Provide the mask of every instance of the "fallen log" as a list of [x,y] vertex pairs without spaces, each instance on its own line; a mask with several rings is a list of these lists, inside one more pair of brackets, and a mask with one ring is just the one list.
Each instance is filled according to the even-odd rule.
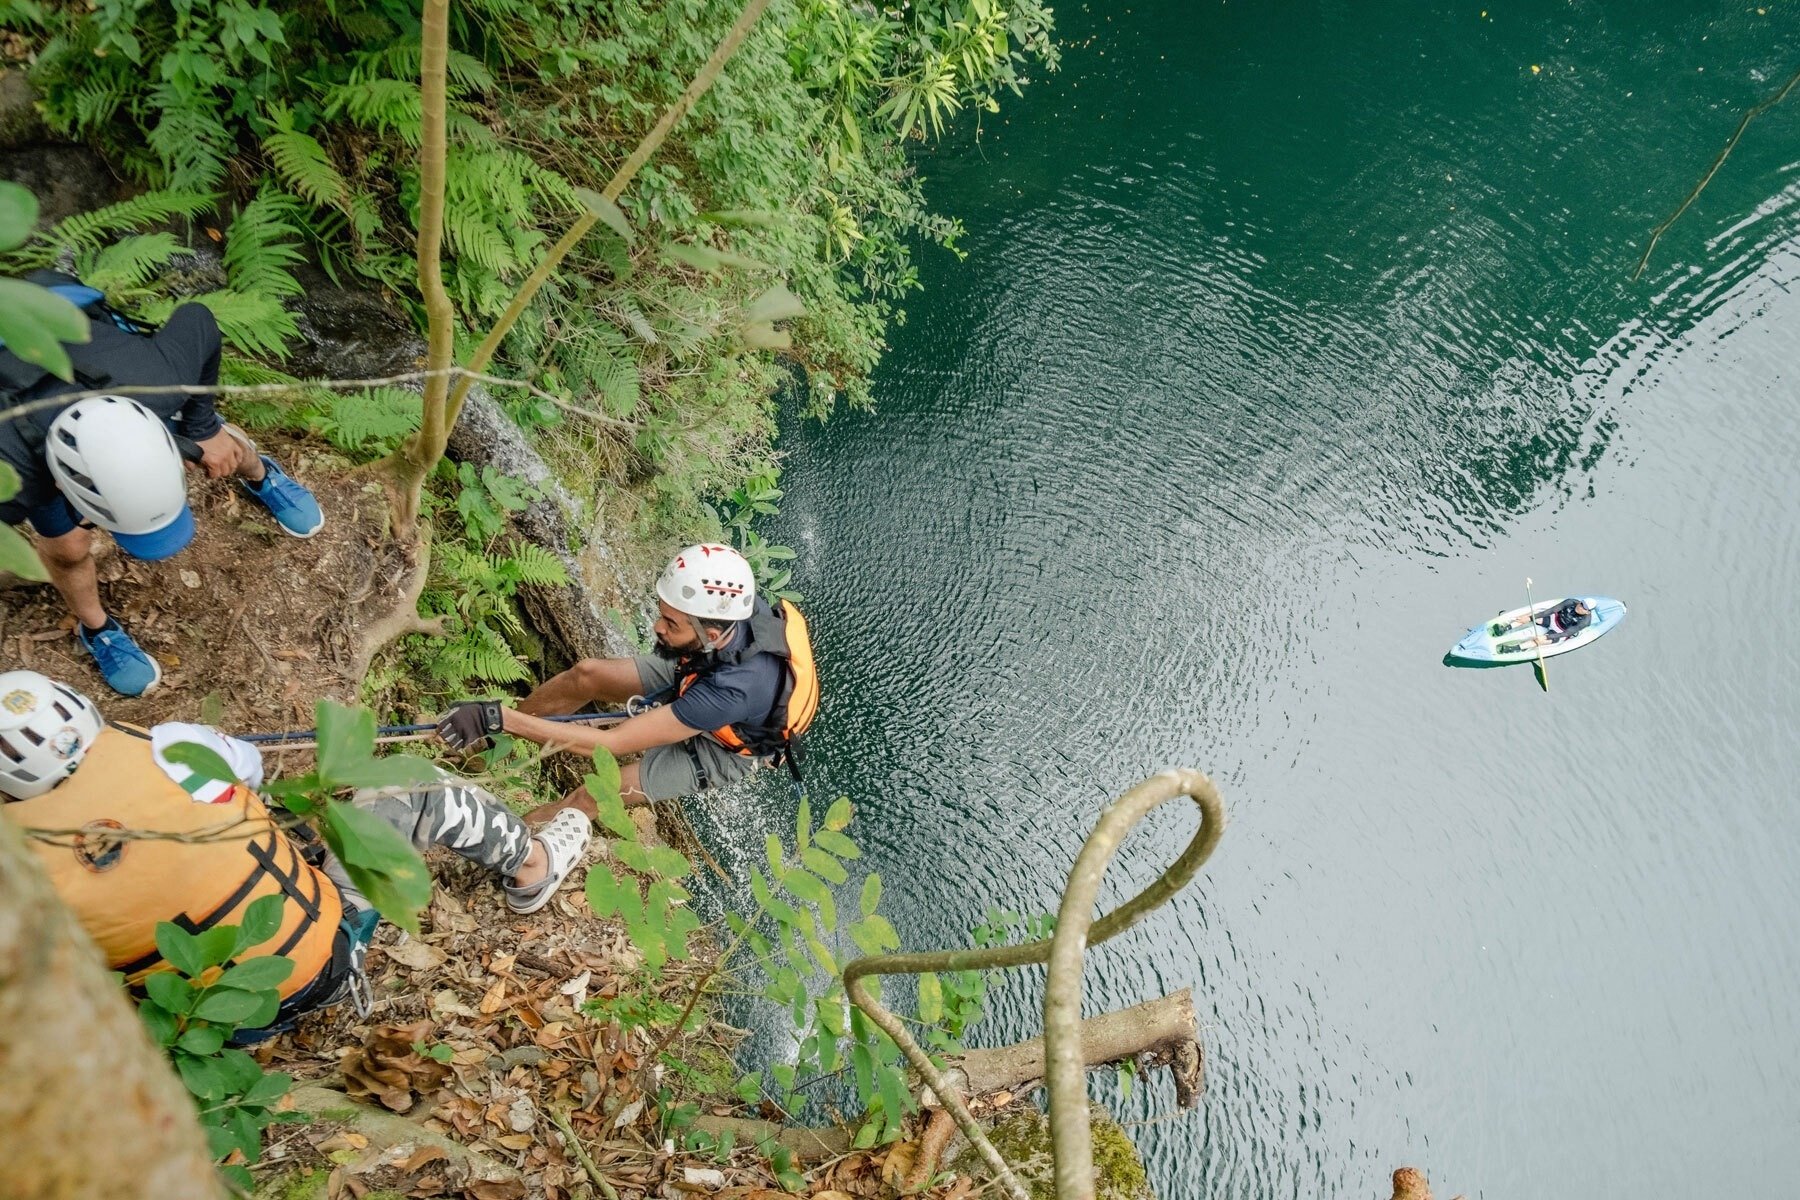
[[[1083,1057],[1090,1068],[1144,1057],[1152,1065],[1169,1067],[1181,1107],[1197,1107],[1203,1080],[1204,1056],[1189,988],[1175,993],[1121,1010],[1085,1019],[1081,1025]],[[949,1059],[952,1076],[967,1093],[976,1096],[1020,1088],[1041,1081],[1045,1070],[1044,1043],[1041,1037],[1003,1047],[971,1050]]]
[[[1197,1106],[1202,1082],[1203,1056],[1190,988],[1167,996],[1084,1020],[1081,1028],[1085,1060],[1090,1068],[1143,1058],[1157,1066],[1169,1066],[1181,1106]],[[1035,1038],[1003,1047],[971,1050],[950,1058],[948,1076],[973,1097],[1026,1090],[1041,1083],[1044,1071],[1043,1038]],[[755,1145],[771,1138],[802,1162],[820,1161],[848,1152],[854,1130],[831,1127],[794,1127],[761,1120],[701,1115],[692,1128],[717,1136],[729,1132],[738,1145]],[[924,1105],[936,1105],[927,1088]]]

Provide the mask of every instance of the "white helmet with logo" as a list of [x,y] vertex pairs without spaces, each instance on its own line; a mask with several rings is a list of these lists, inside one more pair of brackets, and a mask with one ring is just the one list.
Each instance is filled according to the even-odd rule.
[[102,715],[86,697],[34,671],[16,670],[0,674],[0,793],[15,800],[30,799],[48,792],[75,771],[103,728]]
[[140,559],[164,559],[182,549],[193,537],[194,521],[188,506],[181,455],[164,421],[134,399],[107,395],[75,402],[58,414],[49,429],[44,449],[49,468],[61,493],[82,515],[112,533],[122,549]]
[[672,559],[657,582],[656,591],[660,599],[682,613],[705,621],[744,621],[753,614],[755,601],[755,578],[751,565],[737,550],[721,544],[704,543],[686,547]]

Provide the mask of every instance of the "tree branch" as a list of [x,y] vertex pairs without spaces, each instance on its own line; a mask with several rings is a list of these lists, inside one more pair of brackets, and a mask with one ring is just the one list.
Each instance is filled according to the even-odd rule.
[[1751,121],[1779,103],[1800,83],[1800,71],[1796,71],[1779,90],[1744,113],[1736,129],[1709,168],[1674,212],[1655,228],[1632,276],[1633,283],[1641,276],[1659,239],[1685,212],[1708,185],[1727,160]]

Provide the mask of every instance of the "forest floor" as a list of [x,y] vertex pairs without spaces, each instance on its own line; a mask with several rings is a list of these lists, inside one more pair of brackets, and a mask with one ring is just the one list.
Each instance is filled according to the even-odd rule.
[[[510,913],[492,876],[444,850],[427,855],[438,885],[418,938],[383,924],[367,960],[374,1006],[366,1019],[343,1003],[256,1049],[259,1059],[296,1077],[294,1099],[310,1120],[270,1127],[258,1174],[261,1195],[286,1200],[375,1196],[567,1200],[708,1195],[761,1200],[796,1194],[834,1200],[895,1194],[914,1166],[916,1141],[851,1153],[808,1171],[804,1191],[786,1193],[766,1157],[750,1146],[690,1151],[670,1113],[781,1119],[773,1108],[749,1109],[731,1094],[740,1072],[731,1055],[741,1032],[718,1022],[704,999],[677,1035],[673,1030],[694,988],[706,983],[714,940],[694,937],[695,958],[650,980],[621,923],[596,917],[576,886],[530,917]],[[357,700],[363,633],[402,601],[407,567],[387,545],[388,498],[380,482],[312,440],[264,435],[264,448],[318,495],[328,522],[311,540],[292,539],[231,481],[191,481],[198,536],[183,552],[159,564],[130,559],[102,535],[95,551],[104,601],[164,669],[159,687],[139,699],[113,695],[73,638],[74,621],[52,588],[0,581],[0,655],[66,682],[96,700],[108,719],[143,726],[174,720],[197,721],[236,734],[311,728],[317,699]],[[268,749],[270,778],[308,768],[311,751]],[[912,1195],[965,1196],[973,1184],[965,1177]],[[677,808],[662,823],[679,842],[692,837]],[[515,786],[499,789],[519,808],[543,799]]]

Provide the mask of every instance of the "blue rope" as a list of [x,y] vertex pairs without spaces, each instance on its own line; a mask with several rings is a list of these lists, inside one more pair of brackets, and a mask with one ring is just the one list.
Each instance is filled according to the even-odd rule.
[[[316,730],[297,730],[274,733],[231,735],[242,741],[255,744],[279,743],[289,741],[316,740]],[[608,720],[622,720],[632,715],[625,711],[560,715],[541,718],[549,721],[563,723],[581,723]],[[437,722],[385,726],[377,727],[377,736],[402,735],[436,730]]]

